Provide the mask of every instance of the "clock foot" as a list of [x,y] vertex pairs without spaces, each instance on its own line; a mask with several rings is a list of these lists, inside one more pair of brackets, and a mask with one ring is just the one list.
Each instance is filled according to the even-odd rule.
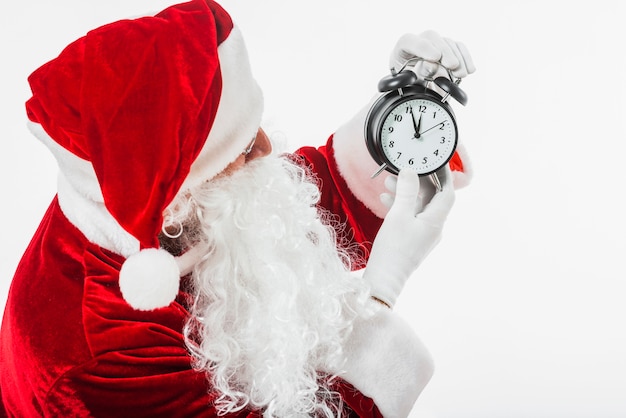
[[387,165],[388,164],[384,163],[377,169],[377,171],[372,174],[370,178],[372,179],[376,177],[386,169]]
[[442,186],[440,181],[436,173],[433,173],[428,176],[435,187],[437,192],[441,192],[442,190]]

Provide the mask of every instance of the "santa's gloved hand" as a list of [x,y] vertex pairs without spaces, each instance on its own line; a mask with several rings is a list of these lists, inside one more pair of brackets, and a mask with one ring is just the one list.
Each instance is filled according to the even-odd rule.
[[442,184],[443,190],[435,194],[429,202],[421,209],[423,199],[419,197],[420,191],[420,179],[412,170],[402,170],[399,174],[393,203],[374,241],[372,250],[363,277],[370,283],[372,296],[389,306],[393,307],[406,281],[440,240],[444,223],[455,199],[452,176],[447,165],[437,173]]
[[[394,202],[398,178],[397,176],[389,175],[384,180],[384,184],[386,192],[381,193],[379,197],[382,204],[388,209],[390,209]],[[436,190],[434,184],[426,179],[420,183],[420,185],[416,205],[416,212],[421,212],[422,208],[423,202],[428,202],[433,196]],[[447,169],[443,169],[438,172],[439,176],[444,179],[448,175],[449,167]]]
[[415,65],[415,71],[421,79],[433,78],[438,74],[448,77],[447,72],[436,63],[439,63],[451,71],[453,76],[457,78],[462,78],[474,72],[475,67],[469,52],[464,44],[441,36],[437,32],[430,30],[417,35],[413,34],[404,34],[397,42],[390,56],[390,67],[398,71],[410,59],[418,57],[425,60]]
[[397,176],[387,176],[384,181],[384,185],[388,192],[384,192],[380,194],[380,200],[383,205],[388,209],[390,209],[394,201],[397,183]]

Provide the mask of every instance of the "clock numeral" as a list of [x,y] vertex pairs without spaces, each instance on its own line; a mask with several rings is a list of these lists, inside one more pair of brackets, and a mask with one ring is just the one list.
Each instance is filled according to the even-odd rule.
[[395,144],[395,143],[394,141],[390,141],[389,144],[389,148],[393,148]]
[[397,156],[396,160],[399,160],[402,154],[401,152],[397,152],[398,155]]
[[426,112],[427,108],[426,106],[422,105],[420,105],[419,108],[419,112],[424,113]]
[[394,121],[400,122],[401,120],[402,122],[402,115],[398,114],[397,113],[394,117]]
[[435,110],[433,113],[433,118],[434,120],[437,116],[437,112]]
[[439,154],[439,150],[438,149],[436,150],[432,153],[436,156],[440,155]]
[[409,159],[408,163],[409,165],[413,165],[414,163],[414,159],[412,158],[410,159]]
[[440,144],[444,144],[446,141],[446,137],[441,137]]
[[444,130],[445,126],[445,124],[443,121],[440,125],[439,129],[442,130]]
[[428,157],[424,157],[422,161],[422,164],[427,164],[428,162]]
[[394,131],[394,127],[393,126],[389,126],[388,131],[390,133],[392,133]]

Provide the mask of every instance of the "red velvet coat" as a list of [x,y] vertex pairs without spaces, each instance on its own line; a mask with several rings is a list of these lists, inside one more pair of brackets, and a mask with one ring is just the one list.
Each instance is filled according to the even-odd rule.
[[[7,416],[26,417],[142,416],[189,417],[216,416],[205,376],[192,370],[188,353],[185,348],[181,329],[187,315],[183,293],[168,307],[149,312],[133,310],[121,297],[118,282],[119,269],[125,258],[90,243],[80,231],[68,221],[54,198],[15,273],[3,319],[0,344],[0,389]],[[341,217],[349,225],[350,239],[368,249],[382,221],[355,198],[338,172],[328,143],[327,147],[301,149],[295,156],[312,167],[319,178],[322,195],[321,205]],[[382,416],[373,401],[346,382],[340,381],[336,387],[351,410],[349,416],[370,417]],[[259,412],[243,411],[235,416],[258,416]]]

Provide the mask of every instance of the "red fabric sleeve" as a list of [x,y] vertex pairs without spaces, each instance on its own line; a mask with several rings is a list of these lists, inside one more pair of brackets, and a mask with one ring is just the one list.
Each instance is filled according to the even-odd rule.
[[343,229],[338,229],[337,232],[342,244],[358,251],[354,260],[353,269],[364,268],[371,249],[372,243],[381,225],[383,220],[375,215],[360,201],[356,198],[339,172],[332,150],[333,137],[331,135],[326,145],[318,148],[310,147],[304,147],[297,150],[294,157],[296,161],[308,167],[317,178],[321,192],[320,207],[326,209],[336,217]]

